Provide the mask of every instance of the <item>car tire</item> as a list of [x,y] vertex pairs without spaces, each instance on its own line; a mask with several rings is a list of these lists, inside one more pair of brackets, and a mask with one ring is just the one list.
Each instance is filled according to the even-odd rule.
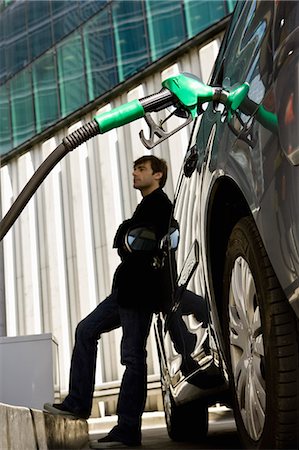
[[166,376],[162,375],[162,392],[166,424],[169,437],[174,441],[181,442],[200,442],[206,437],[208,430],[208,406],[201,400],[196,400],[185,404],[179,405],[176,404],[172,395],[169,384],[166,378]]
[[231,233],[227,249],[224,273],[223,295],[224,305],[224,333],[227,349],[228,365],[234,405],[235,418],[239,434],[245,448],[256,449],[298,448],[298,419],[299,409],[298,404],[299,394],[298,381],[299,377],[298,362],[298,334],[295,315],[284,295],[267,255],[255,223],[251,217],[245,217],[238,222]]

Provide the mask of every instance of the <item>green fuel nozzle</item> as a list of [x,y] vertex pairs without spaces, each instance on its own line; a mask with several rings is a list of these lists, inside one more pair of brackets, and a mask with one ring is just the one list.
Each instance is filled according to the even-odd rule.
[[173,93],[176,97],[181,107],[190,113],[193,118],[197,117],[199,110],[198,112],[198,107],[207,102],[212,101],[215,94],[215,88],[212,87],[203,83],[197,78],[190,74],[181,74],[176,76],[169,78],[162,82],[162,86],[163,86]]
[[[150,136],[147,140],[141,130],[140,135],[141,140],[147,148],[152,148],[190,123],[192,120],[203,112],[202,104],[212,101],[216,101],[225,104],[228,114],[228,118],[237,109],[247,95],[248,89],[248,84],[246,83],[228,93],[223,88],[212,87],[203,83],[196,77],[190,74],[183,73],[166,79],[162,83],[162,89],[158,92],[138,100],[137,99],[122,105],[109,111],[96,115],[93,121],[85,125],[64,139],[63,143],[70,151],[95,135],[104,133],[144,117],[150,129]],[[169,132],[165,131],[162,125],[155,123],[149,113],[159,111],[169,107],[174,107],[174,111],[164,120],[164,124],[171,115],[176,115],[185,119],[184,122]]]
[[[85,125],[64,139],[63,143],[70,151],[97,134],[101,134],[144,117],[149,128],[149,137],[147,140],[141,130],[140,134],[140,139],[145,146],[150,149],[163,141],[190,123],[194,118],[203,113],[203,104],[212,101],[222,103],[226,106],[228,121],[240,105],[248,93],[249,85],[246,83],[228,92],[222,88],[209,86],[203,83],[196,77],[191,74],[183,73],[166,79],[162,83],[162,89],[158,92],[138,100],[137,99],[122,105],[109,111],[96,115],[93,121]],[[166,131],[161,123],[157,124],[153,119],[150,114],[172,106],[175,110],[162,122],[165,123],[171,115],[175,115],[185,119],[185,121],[170,131]]]

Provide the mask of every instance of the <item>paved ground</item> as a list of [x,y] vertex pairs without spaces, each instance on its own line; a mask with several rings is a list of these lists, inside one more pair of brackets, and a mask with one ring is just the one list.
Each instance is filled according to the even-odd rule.
[[[179,449],[183,450],[196,449],[240,449],[241,445],[237,434],[234,420],[230,411],[224,410],[220,408],[218,412],[214,410],[210,412],[209,427],[209,432],[205,441],[199,444],[189,443],[188,442],[180,443],[175,442],[169,439],[165,425],[163,415],[155,412],[153,417],[149,416],[145,418],[143,428],[143,441],[142,450],[148,450],[161,449],[165,450],[172,449]],[[99,426],[91,425],[90,439],[97,439],[104,436],[109,428],[115,423],[115,418],[109,421],[107,418],[107,423],[103,425],[103,421]]]

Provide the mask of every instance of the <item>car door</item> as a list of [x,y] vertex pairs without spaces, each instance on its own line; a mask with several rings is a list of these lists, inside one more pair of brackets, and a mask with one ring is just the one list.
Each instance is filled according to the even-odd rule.
[[[170,300],[163,314],[160,315],[160,339],[163,344],[164,357],[171,383],[175,391],[183,397],[183,385],[185,381],[207,392],[211,388],[223,387],[225,383],[221,358],[210,321],[209,306],[206,299],[206,287],[202,267],[202,248],[200,236],[200,216],[199,199],[201,191],[202,175],[201,170],[193,170],[189,176],[190,164],[193,152],[197,153],[196,142],[191,141],[180,176],[174,203],[173,221],[172,225],[179,230],[179,245],[174,249],[169,245],[166,270],[170,275],[170,282],[167,296]],[[199,123],[194,127],[193,136],[195,138]]]

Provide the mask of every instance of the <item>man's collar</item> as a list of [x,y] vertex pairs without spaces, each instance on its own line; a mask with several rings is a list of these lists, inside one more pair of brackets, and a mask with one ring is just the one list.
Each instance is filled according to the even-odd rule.
[[142,197],[144,198],[148,197],[154,194],[155,193],[162,191],[162,189],[163,188],[159,187],[155,189],[148,194]]

